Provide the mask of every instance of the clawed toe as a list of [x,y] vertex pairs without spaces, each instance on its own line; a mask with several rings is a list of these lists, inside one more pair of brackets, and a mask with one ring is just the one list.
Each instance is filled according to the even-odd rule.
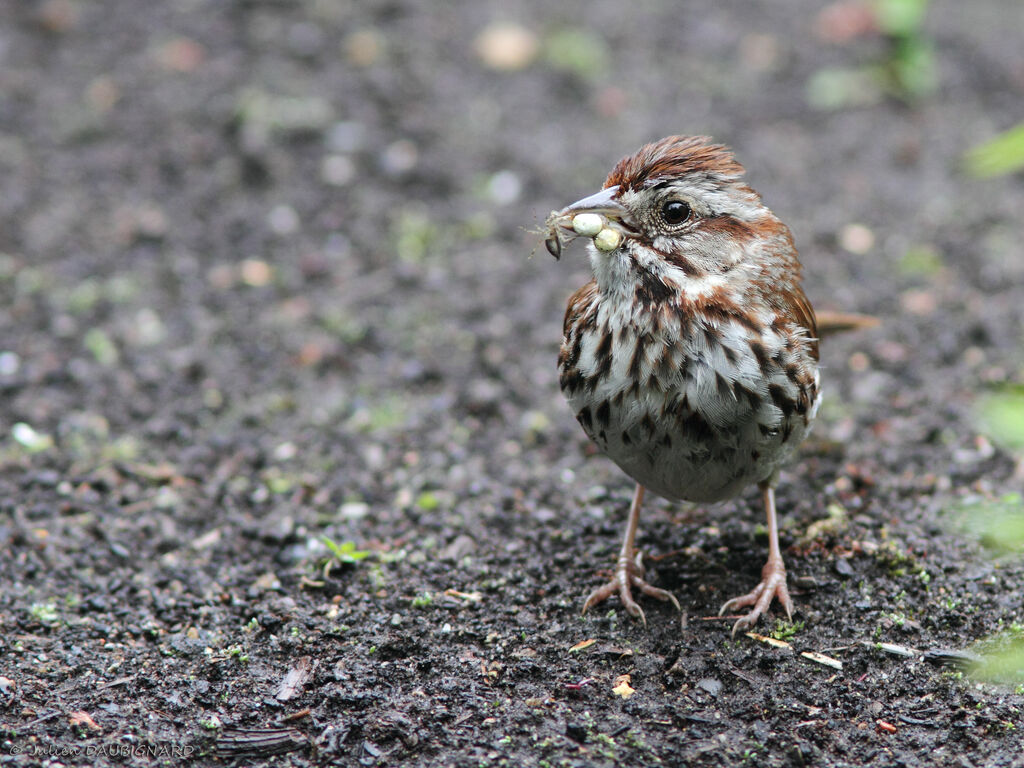
[[785,569],[778,540],[778,530],[773,486],[769,480],[762,483],[763,502],[766,512],[769,537],[769,557],[762,571],[760,583],[750,592],[745,595],[727,601],[719,611],[720,616],[742,607],[753,606],[751,610],[734,624],[732,631],[733,638],[740,632],[750,630],[776,597],[785,610],[788,618],[792,618],[793,604],[788,592]]
[[639,618],[646,627],[646,618],[642,609],[632,596],[632,589],[636,588],[643,594],[665,601],[671,602],[677,610],[681,610],[679,603],[671,592],[655,587],[643,579],[644,570],[638,553],[635,559],[621,559],[612,578],[604,585],[591,592],[584,604],[582,613],[586,613],[589,609],[617,593],[626,611],[635,618]]
[[632,597],[632,589],[635,588],[644,594],[673,604],[677,610],[681,610],[679,603],[670,592],[650,585],[644,578],[645,571],[641,554],[635,550],[634,544],[640,508],[644,494],[644,487],[638,483],[630,510],[625,536],[613,577],[604,585],[591,592],[584,604],[582,612],[586,613],[589,609],[617,593],[626,611],[635,618],[639,618],[646,627],[646,619],[643,611]]
[[785,569],[781,561],[769,560],[762,572],[762,580],[751,592],[727,601],[718,612],[720,616],[743,607],[753,606],[752,610],[738,620],[733,626],[732,633],[734,637],[740,632],[750,630],[776,597],[785,610],[788,618],[792,618],[793,604],[788,592]]

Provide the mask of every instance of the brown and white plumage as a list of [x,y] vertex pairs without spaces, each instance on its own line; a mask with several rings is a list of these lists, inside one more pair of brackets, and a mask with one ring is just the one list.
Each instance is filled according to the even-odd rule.
[[645,583],[632,541],[644,487],[671,499],[710,503],[730,498],[755,482],[763,488],[771,536],[770,557],[758,589],[724,607],[754,606],[734,629],[752,624],[775,596],[791,611],[777,539],[773,490],[781,466],[789,459],[809,429],[819,403],[817,334],[814,313],[800,285],[801,269],[790,232],[741,180],[743,169],[726,148],[701,137],[667,137],[618,162],[600,192],[558,212],[563,229],[580,212],[597,212],[624,235],[618,248],[607,252],[589,247],[594,278],[573,295],[568,304],[559,359],[561,389],[588,436],[639,485],[615,579],[588,598],[586,608],[618,591],[631,614],[643,616],[630,594],[630,585],[667,600],[674,597]]

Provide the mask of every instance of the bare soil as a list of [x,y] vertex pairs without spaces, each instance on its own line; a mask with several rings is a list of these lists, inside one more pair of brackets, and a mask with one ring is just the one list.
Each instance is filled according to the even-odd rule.
[[[936,48],[939,90],[908,103],[892,96],[830,112],[809,106],[807,83],[825,67],[859,67],[886,55],[878,35],[829,40],[816,2],[546,3],[530,0],[472,3],[203,0],[139,4],[125,0],[35,0],[0,7],[0,765],[508,765],[1023,766],[1021,691],[974,679],[948,660],[1023,620],[1020,559],[995,559],[961,528],[964,505],[1021,489],[1018,459],[979,434],[974,405],[986,386],[1021,380],[1024,328],[1023,179],[969,180],[958,164],[963,150],[1022,119],[1024,4],[994,0],[933,3],[923,33]],[[794,232],[805,263],[808,293],[818,308],[876,314],[880,327],[827,339],[822,347],[826,401],[812,436],[778,492],[797,623],[772,613],[757,629],[785,639],[788,648],[730,634],[716,607],[756,583],[766,549],[756,492],[707,510],[649,500],[639,536],[655,583],[675,592],[685,610],[646,600],[647,626],[628,618],[614,600],[581,617],[581,601],[614,559],[631,491],[628,479],[593,451],[560,398],[554,366],[564,302],[589,272],[580,246],[553,263],[535,233],[549,211],[596,190],[615,159],[668,133],[707,133],[734,147],[753,185]],[[526,42],[483,42],[479,33],[499,19],[525,28]],[[498,50],[508,69],[485,64]],[[842,669],[805,657],[824,653]]]

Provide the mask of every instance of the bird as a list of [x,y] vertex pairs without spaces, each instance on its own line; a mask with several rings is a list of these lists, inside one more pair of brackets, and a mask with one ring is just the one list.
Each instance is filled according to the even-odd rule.
[[669,499],[707,504],[732,499],[754,483],[759,487],[769,536],[768,555],[757,586],[721,606],[720,615],[748,609],[733,625],[733,635],[751,628],[776,599],[791,620],[793,609],[779,540],[775,493],[780,474],[812,426],[820,402],[819,349],[815,313],[802,287],[802,269],[791,232],[744,180],[745,171],[729,148],[707,137],[673,135],[646,145],[617,162],[599,191],[554,212],[548,217],[546,247],[557,259],[572,239],[586,237],[593,277],[568,299],[558,360],[560,388],[584,432],[636,485],[621,548],[611,579],[588,595],[583,612],[617,594],[628,613],[646,624],[646,618],[632,591],[680,605],[672,593],[648,583],[635,539],[646,490]]

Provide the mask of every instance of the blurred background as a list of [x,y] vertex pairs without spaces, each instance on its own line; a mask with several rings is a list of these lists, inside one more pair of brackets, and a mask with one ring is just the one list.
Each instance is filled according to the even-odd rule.
[[[426,425],[455,416],[472,433],[494,416],[514,432],[526,420],[566,423],[552,374],[563,298],[587,277],[583,256],[556,265],[535,251],[546,212],[599,187],[614,161],[647,141],[672,133],[708,134],[734,147],[756,189],[794,232],[805,262],[810,296],[819,307],[873,312],[888,320],[875,352],[830,362],[857,375],[829,376],[828,387],[848,409],[873,408],[898,384],[905,401],[941,368],[964,387],[1020,377],[1021,177],[981,178],[1019,165],[1021,139],[986,154],[965,154],[1020,122],[1024,64],[1018,33],[1024,10],[1018,2],[983,2],[966,8],[921,0],[783,4],[761,9],[742,3],[536,5],[307,2],[175,3],[140,15],[119,4],[42,0],[6,6],[0,48],[3,96],[0,193],[4,341],[0,373],[12,398],[3,418],[46,434],[99,429],[144,451],[149,433],[192,450],[221,430],[259,423],[259,444],[294,438],[297,423],[359,442],[383,429],[445,443],[453,434]],[[289,412],[281,434],[270,437],[280,412]]]
[[[548,462],[577,471],[581,442],[558,394],[553,367],[565,298],[589,273],[582,252],[554,265],[538,243],[546,212],[599,188],[612,163],[641,144],[671,133],[707,134],[734,147],[752,184],[795,233],[816,307],[876,313],[885,323],[870,339],[841,340],[825,353],[827,400],[819,435],[857,446],[869,425],[882,442],[863,451],[882,462],[909,460],[903,443],[933,440],[973,452],[976,396],[984,386],[1020,383],[1022,308],[1021,133],[1024,56],[1018,44],[1024,5],[997,1],[961,6],[915,0],[786,3],[763,8],[741,3],[547,5],[305,2],[181,2],[135,13],[128,4],[43,0],[5,6],[0,48],[1,381],[6,393],[2,431],[9,454],[44,452],[61,467],[91,468],[110,457],[208,466],[239,452],[277,478],[275,491],[253,477],[233,479],[242,495],[280,496],[310,470],[327,508],[347,500],[388,507],[439,490],[455,508],[471,483],[502,497],[511,485],[557,482]],[[1020,409],[1012,392],[996,404],[994,424]],[[393,477],[408,450],[418,455],[401,479]]]
[[[630,485],[610,463],[596,458],[558,393],[555,365],[565,299],[590,276],[581,246],[554,263],[542,246],[546,213],[599,188],[616,159],[667,134],[706,134],[733,147],[753,186],[796,235],[809,295],[817,308],[871,313],[882,325],[823,345],[825,402],[812,440],[779,494],[784,514],[804,528],[838,504],[854,539],[871,538],[957,563],[963,526],[1000,510],[1019,520],[1024,442],[1024,62],[1024,3],[885,0],[742,2],[343,2],[331,0],[183,0],[139,6],[126,0],[28,0],[0,5],[0,398],[0,530],[20,554],[4,563],[8,622],[46,622],[75,611],[56,596],[100,594],[115,579],[175,593],[178,606],[204,606],[210,623],[256,608],[226,608],[209,596],[233,584],[257,606],[287,590],[304,606],[320,603],[299,587],[334,555],[401,552],[390,595],[436,594],[456,563],[468,582],[519,573],[521,610],[575,622],[576,603],[615,547]],[[648,522],[664,550],[723,551],[718,530],[674,525],[671,505],[653,501]],[[667,581],[686,599],[715,603],[716,589],[735,591],[735,559],[720,567],[710,595],[673,564]],[[400,608],[359,602],[376,581],[336,587],[370,631]],[[140,601],[135,615],[109,620],[180,632],[185,612]],[[715,512],[734,546],[757,522],[742,498]],[[1013,613],[1002,603],[980,623],[940,625],[980,637]]]

